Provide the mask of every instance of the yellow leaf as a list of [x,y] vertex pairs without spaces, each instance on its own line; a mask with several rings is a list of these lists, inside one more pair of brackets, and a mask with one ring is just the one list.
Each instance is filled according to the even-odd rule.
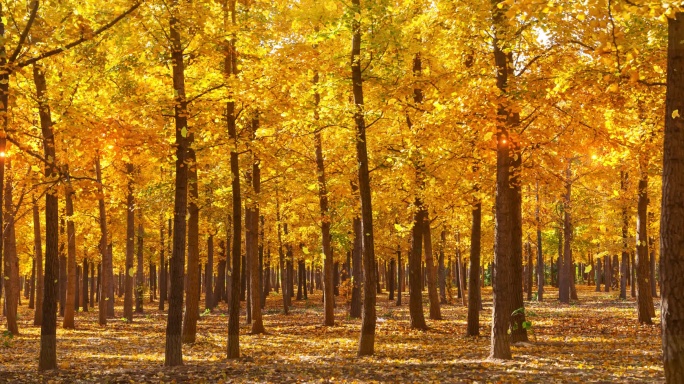
[[675,119],[679,117],[680,117],[679,111],[678,110],[674,110],[671,115],[673,119]]

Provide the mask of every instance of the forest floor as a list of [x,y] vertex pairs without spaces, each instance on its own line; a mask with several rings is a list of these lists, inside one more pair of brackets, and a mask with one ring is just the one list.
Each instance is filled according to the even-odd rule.
[[[335,327],[324,327],[320,291],[305,301],[294,301],[290,315],[282,315],[280,295],[273,293],[269,296],[264,317],[266,335],[249,335],[249,326],[242,321],[240,342],[242,359],[226,361],[227,309],[224,303],[212,313],[201,315],[196,344],[183,346],[184,367],[163,368],[166,316],[145,300],[145,314],[136,316],[130,325],[117,316],[105,328],[97,325],[97,310],[77,313],[76,330],[57,329],[59,371],[37,373],[40,328],[32,325],[33,312],[24,305],[20,307],[20,335],[10,339],[0,334],[0,382],[22,383],[27,382],[79,383],[102,382],[126,383],[149,382],[418,382],[542,383],[557,382],[603,383],[608,382],[664,382],[661,358],[659,310],[653,326],[637,326],[634,299],[617,300],[617,292],[597,293],[590,287],[578,286],[579,301],[568,305],[559,305],[555,289],[547,289],[545,302],[525,302],[534,333],[530,335],[530,343],[512,347],[513,359],[509,361],[488,361],[491,314],[491,289],[484,289],[484,309],[481,313],[480,326],[481,337],[465,337],[467,308],[459,304],[442,306],[443,321],[427,320],[431,330],[422,332],[409,329],[408,296],[400,308],[389,302],[386,293],[378,296],[378,318],[374,357],[356,358],[360,320],[348,318],[346,306],[337,305]],[[117,299],[116,315],[121,316],[122,299]]]

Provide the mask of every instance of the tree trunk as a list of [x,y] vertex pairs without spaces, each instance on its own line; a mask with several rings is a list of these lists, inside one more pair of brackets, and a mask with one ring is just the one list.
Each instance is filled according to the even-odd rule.
[[459,295],[462,300],[462,305],[465,306],[467,305],[467,300],[466,296],[465,291],[466,278],[464,269],[460,246],[460,233],[456,234],[457,239],[457,243],[456,248],[457,258],[456,263],[457,261],[458,275],[459,279],[458,280],[458,286],[460,295]]
[[444,256],[444,250],[446,243],[446,231],[442,230],[440,235],[441,239],[438,263],[438,284],[439,288],[440,304],[447,304],[446,289],[446,270]]
[[361,51],[361,11],[360,0],[352,0],[352,11],[354,15],[351,22],[352,26],[352,43],[351,62],[352,84],[355,108],[354,117],[356,128],[356,148],[358,168],[358,182],[361,205],[363,263],[364,275],[364,293],[362,323],[358,352],[359,356],[374,355],[375,328],[376,324],[376,292],[372,289],[376,284],[374,271],[375,267],[373,216],[371,197],[371,191],[367,145],[366,128],[364,113],[364,100],[362,84]]
[[133,181],[134,165],[131,163],[126,163],[127,189],[126,222],[126,246],[125,267],[124,271],[125,275],[124,300],[124,318],[129,322],[133,322],[133,291],[134,275],[135,235],[135,202],[133,194]]
[[[182,330],[182,343],[194,343],[196,339],[197,327],[197,322],[199,318],[200,276],[199,243],[199,209],[197,203],[199,198],[198,183],[197,162],[195,150],[189,146],[187,155],[188,181],[188,191],[189,195],[187,207],[188,212],[187,229],[188,234],[187,239],[187,259],[185,297],[186,302]],[[189,142],[193,142],[194,134],[188,134]]]
[[89,283],[88,277],[89,273],[88,260],[84,255],[82,269],[82,292],[81,292],[83,312],[88,312],[89,299],[88,296],[88,281]]
[[[41,329],[41,341],[38,371],[57,369],[56,348],[56,304],[58,284],[57,282],[59,265],[58,254],[59,240],[58,201],[57,192],[53,187],[46,194],[45,218],[46,234],[45,269],[43,288],[42,316]],[[47,89],[43,69],[34,64],[33,71],[34,81],[36,86],[40,120],[43,139],[44,156],[48,161],[44,168],[46,179],[57,178],[55,142],[49,105],[47,97]],[[5,167],[0,167],[3,173]]]
[[[142,211],[140,208],[139,212],[137,244],[137,256],[136,265],[137,267],[136,276],[135,300],[136,299],[135,313],[143,314],[144,276],[143,247],[144,242],[143,219]],[[150,273],[150,279],[152,276]]]
[[684,164],[681,160],[684,156],[684,121],[682,117],[675,117],[674,111],[684,111],[684,36],[684,12],[677,12],[674,18],[668,18],[667,86],[664,140],[662,194],[660,237],[661,306],[662,341],[665,379],[668,384],[680,383],[684,382],[684,312],[684,301],[680,298],[684,288],[684,224]]
[[638,183],[637,229],[636,243],[637,242],[636,252],[637,286],[638,322],[644,324],[652,324],[653,310],[653,301],[649,283],[650,265],[648,250],[647,217],[648,195],[647,189],[648,185],[648,180],[644,167]]
[[604,291],[606,292],[610,292],[610,288],[612,284],[612,270],[611,265],[610,256],[604,256],[604,275],[605,279],[604,284]]
[[32,265],[30,279],[28,282],[28,293],[29,299],[28,308],[31,309],[35,309],[35,282],[36,264],[36,260],[34,256],[32,259]]
[[[232,266],[229,317],[227,351],[227,358],[231,359],[240,358],[239,340],[240,279],[241,261],[241,237],[242,227],[241,214],[242,216],[240,185],[240,177],[238,157],[238,139],[236,127],[236,121],[235,100],[229,100],[227,104],[226,115],[228,134],[232,142],[230,156],[230,161],[232,184],[232,206],[233,210],[232,225]],[[235,36],[231,35],[225,47],[224,73],[227,78],[235,78],[238,72],[237,57]],[[229,30],[229,20],[232,27],[236,27],[236,17],[235,0],[223,0],[224,30]]]
[[402,289],[404,278],[403,269],[404,271],[401,255],[401,251],[400,246],[397,246],[397,252],[396,250],[397,256],[397,294],[396,305],[400,307],[402,303],[401,299],[402,295]]
[[[289,293],[287,287],[287,272],[285,259],[284,246],[282,239],[280,209],[278,197],[276,199],[276,210],[277,232],[278,242],[279,264],[280,277],[283,302],[283,312],[286,316],[289,312]],[[285,228],[287,226],[285,223]]]
[[108,241],[107,220],[105,211],[104,194],[102,180],[102,176],[99,152],[96,155],[95,167],[98,186],[98,199],[99,221],[101,236],[99,245],[101,254],[101,262],[100,280],[98,312],[99,325],[107,325],[107,318],[110,315],[109,306],[110,301],[113,307],[113,268],[111,254],[108,249]]
[[165,247],[166,249],[165,240],[165,225],[162,215],[160,222],[161,222],[160,229],[160,256],[159,261],[160,265],[159,270],[159,310],[164,312],[164,304],[167,299],[167,286],[166,281],[167,277],[165,269]]
[[[570,302],[570,288],[572,276],[572,237],[573,231],[571,214],[572,188],[572,180],[571,159],[566,159],[565,192],[563,207],[564,218],[563,229],[564,248],[561,267],[559,271],[559,302],[569,304]],[[561,258],[559,254],[559,259]]]
[[[253,153],[252,175],[252,190],[254,195],[252,197],[253,204],[247,208],[247,214],[251,218],[246,225],[246,232],[245,236],[250,245],[246,250],[248,253],[250,276],[250,296],[252,315],[252,321],[251,334],[261,334],[265,333],[261,310],[261,297],[262,291],[260,281],[261,271],[259,267],[259,256],[258,252],[259,244],[259,224],[260,208],[258,203],[260,194],[260,170],[259,159]],[[251,128],[252,140],[256,139],[256,131],[259,125],[258,110],[252,120]]]
[[411,231],[412,235],[411,250],[409,257],[409,301],[410,325],[412,329],[426,330],[427,326],[424,318],[422,302],[422,283],[421,279],[422,249],[423,233],[425,226],[420,224],[424,222],[426,213],[424,210],[418,209],[415,214],[414,219],[414,223]]
[[541,203],[539,191],[539,182],[537,179],[536,188],[536,201],[535,216],[537,240],[537,267],[536,271],[537,277],[537,299],[539,302],[543,301],[545,278],[544,268],[543,247],[542,241],[541,222],[540,211]]
[[66,244],[61,240],[66,238],[66,222],[63,210],[60,214],[60,220],[59,229],[60,233],[59,256],[59,276],[58,280],[59,298],[59,315],[64,317],[66,300],[67,276],[68,278],[67,267]]
[[[354,237],[352,255],[352,286],[350,312],[350,318],[360,318],[362,310],[362,299],[361,297],[363,280],[362,263],[363,250],[362,247],[362,225],[360,217],[354,217],[353,224]],[[357,185],[352,182],[352,189],[356,192]]]
[[[514,295],[513,286],[515,282],[513,237],[514,233],[516,210],[514,206],[516,202],[511,183],[512,154],[511,147],[513,143],[509,135],[509,124],[508,117],[510,113],[506,100],[502,100],[497,109],[497,155],[496,178],[495,219],[495,238],[494,265],[492,277],[493,293],[493,305],[490,358],[503,359],[511,359],[509,332]],[[508,10],[508,6],[498,7],[498,1],[492,0],[492,13],[495,32],[493,41],[496,70],[497,87],[505,96],[508,91],[508,70],[509,65],[506,54],[507,44],[499,39],[507,34],[504,17],[504,13]]]
[[186,218],[188,199],[188,149],[192,144],[192,135],[189,135],[187,120],[188,115],[184,72],[183,47],[180,29],[181,25],[178,1],[173,0],[170,7],[169,36],[171,45],[172,73],[174,97],[175,142],[176,150],[173,229],[171,258],[169,262],[169,279],[170,283],[169,304],[166,332],[165,358],[164,365],[169,366],[182,365],[182,327],[185,259],[186,241]]
[[213,288],[213,265],[214,261],[213,259],[214,249],[213,240],[214,234],[209,234],[207,241],[207,261],[205,267],[205,308],[211,311],[214,307]]
[[[7,179],[4,184],[4,234],[3,238],[4,244],[3,248],[4,254],[3,260],[4,266],[4,279],[7,284],[5,292],[5,305],[7,325],[8,332],[13,335],[18,335],[19,331],[17,321],[17,311],[20,292],[19,270],[16,239],[15,224],[15,208],[13,202],[13,175],[10,158],[5,158],[7,173]],[[71,311],[73,315],[73,301]]]
[[62,326],[66,329],[75,329],[74,317],[76,306],[76,291],[78,283],[76,273],[76,240],[75,225],[72,218],[74,214],[73,199],[73,189],[67,172],[66,207],[67,225],[67,285],[65,309],[65,313]]
[[657,298],[658,296],[657,290],[656,269],[656,259],[654,241],[653,237],[650,237],[649,242],[650,264],[650,277],[651,289],[652,297]]
[[37,278],[36,291],[36,309],[34,315],[34,325],[38,326],[42,325],[43,313],[44,282],[43,271],[43,262],[42,243],[39,212],[38,204],[34,197],[32,209],[33,217],[34,245],[34,258],[36,261]]
[[[480,270],[481,236],[481,201],[476,199],[471,211],[472,217],[471,232],[470,267],[468,304],[467,331],[467,336],[479,336],[479,324],[480,298],[481,294],[480,289]],[[480,191],[477,185],[474,191]],[[473,167],[476,172],[478,168]]]

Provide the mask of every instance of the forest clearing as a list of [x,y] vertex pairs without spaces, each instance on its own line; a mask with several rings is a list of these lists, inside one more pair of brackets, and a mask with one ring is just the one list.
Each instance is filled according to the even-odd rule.
[[[618,301],[616,293],[594,292],[593,287],[577,286],[584,299],[569,306],[560,306],[552,302],[530,302],[528,308],[536,314],[531,319],[534,332],[531,342],[514,348],[515,359],[508,361],[487,361],[491,305],[484,305],[481,333],[486,336],[473,338],[465,336],[466,308],[458,303],[443,306],[444,320],[430,322],[430,331],[410,330],[408,308],[379,296],[378,309],[377,350],[373,357],[356,359],[359,320],[349,319],[343,306],[336,309],[337,326],[329,328],[321,326],[323,316],[321,295],[318,291],[307,300],[294,301],[289,316],[280,312],[276,293],[268,297],[264,314],[264,325],[269,330],[267,334],[249,335],[249,325],[240,326],[244,341],[242,358],[234,361],[225,359],[226,307],[221,304],[215,311],[203,315],[198,324],[198,339],[184,354],[184,366],[176,369],[163,369],[163,345],[165,318],[159,310],[151,309],[128,324],[122,319],[114,319],[106,329],[98,327],[95,312],[79,313],[77,330],[58,330],[60,371],[37,373],[34,368],[39,346],[39,329],[24,321],[26,332],[19,338],[9,341],[12,352],[0,354],[0,364],[9,368],[0,374],[0,381],[15,382],[135,382],[309,382],[474,382],[489,383],[570,382],[582,383],[607,382],[653,383],[663,381],[659,326],[639,326],[632,321],[634,300]],[[20,310],[22,318],[29,315],[25,307]],[[491,297],[488,289],[483,292],[484,298]],[[122,308],[119,299],[117,312]]]
[[684,2],[665,0],[269,0],[0,0],[0,382],[197,382],[649,382],[684,384]]

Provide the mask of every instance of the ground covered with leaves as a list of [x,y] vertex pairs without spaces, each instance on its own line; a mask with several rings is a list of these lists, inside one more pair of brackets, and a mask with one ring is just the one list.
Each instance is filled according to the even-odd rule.
[[241,327],[241,360],[226,360],[227,309],[224,303],[212,313],[204,313],[198,325],[197,343],[183,347],[184,367],[163,368],[166,318],[153,304],[146,303],[145,313],[135,317],[133,324],[120,319],[111,319],[107,327],[97,325],[97,310],[77,313],[77,330],[58,329],[58,372],[37,373],[40,329],[31,325],[33,312],[24,305],[20,308],[20,335],[13,338],[2,337],[0,348],[0,382],[114,382],[118,383],[147,382],[366,382],[470,382],[493,383],[542,382],[663,382],[660,345],[660,326],[637,326],[634,300],[619,301],[616,293],[597,293],[588,287],[578,287],[580,300],[570,305],[561,305],[554,299],[558,291],[548,290],[546,302],[526,302],[532,324],[530,343],[514,346],[512,361],[488,361],[489,327],[491,316],[491,289],[485,289],[480,331],[481,337],[466,337],[466,308],[458,304],[442,306],[443,321],[428,321],[431,330],[425,332],[410,330],[407,304],[399,307],[388,301],[386,293],[379,296],[375,356],[363,358],[355,357],[361,320],[348,318],[346,308],[340,304],[336,310],[336,326],[324,328],[321,297],[318,292],[305,301],[293,301],[294,307],[288,316],[282,314],[280,296],[274,293],[268,299],[264,317],[267,335],[250,335],[248,324]]

